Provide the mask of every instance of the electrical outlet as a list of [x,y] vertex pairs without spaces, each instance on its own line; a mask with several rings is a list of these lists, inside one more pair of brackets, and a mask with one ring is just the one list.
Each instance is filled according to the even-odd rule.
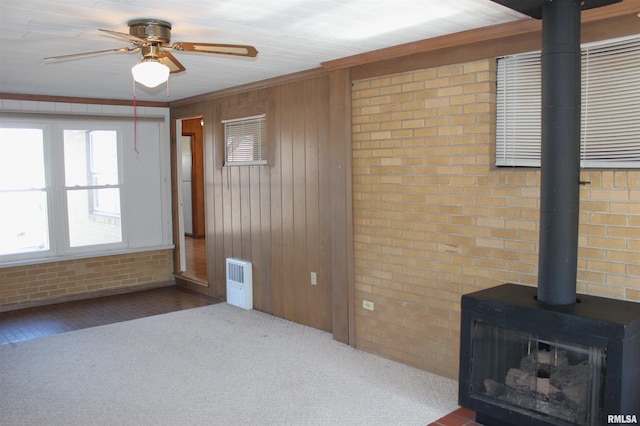
[[363,300],[363,304],[362,305],[363,309],[371,311],[374,311],[374,302],[372,301],[367,300]]
[[311,285],[317,285],[317,276],[316,272],[311,272],[310,275]]

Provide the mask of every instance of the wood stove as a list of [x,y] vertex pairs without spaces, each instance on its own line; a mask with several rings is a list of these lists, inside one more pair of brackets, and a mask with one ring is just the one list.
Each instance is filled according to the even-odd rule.
[[459,398],[460,405],[476,411],[477,422],[488,425],[605,425],[609,416],[634,416],[640,422],[640,304],[624,301],[579,294],[575,304],[563,307],[547,305],[537,300],[535,288],[512,284],[506,284],[462,296],[462,314]]
[[540,245],[537,288],[508,284],[462,296],[459,402],[461,406],[475,410],[478,422],[488,425],[569,425],[596,426],[618,421],[637,423],[640,419],[640,304],[586,295],[576,294],[579,200],[580,91],[580,10],[609,5],[621,0],[492,0],[542,21],[542,129],[541,154]]

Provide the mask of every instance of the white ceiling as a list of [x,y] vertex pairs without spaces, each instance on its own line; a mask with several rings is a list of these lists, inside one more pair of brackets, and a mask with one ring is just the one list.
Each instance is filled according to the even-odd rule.
[[0,92],[9,93],[115,99],[132,99],[134,90],[130,69],[140,58],[140,53],[113,52],[56,62],[44,61],[45,57],[123,47],[129,43],[97,30],[99,28],[128,33],[127,21],[137,18],[154,18],[169,21],[172,25],[172,41],[255,45],[259,53],[255,59],[174,51],[174,55],[188,70],[170,77],[168,95],[165,84],[153,89],[135,86],[137,100],[167,102],[318,67],[324,62],[423,39],[526,18],[525,16],[487,0],[221,0],[215,1],[189,0],[2,0],[0,6]]

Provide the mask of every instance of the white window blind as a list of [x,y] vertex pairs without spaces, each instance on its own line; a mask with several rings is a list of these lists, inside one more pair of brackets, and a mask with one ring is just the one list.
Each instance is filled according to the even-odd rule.
[[[640,36],[633,37],[583,45],[582,50],[581,156],[581,168],[640,168]],[[496,166],[517,166],[540,167],[541,116],[540,51],[498,58],[497,95],[497,121]]]
[[225,166],[252,165],[260,165],[267,164],[266,157],[266,115],[262,115],[222,121],[224,126],[225,140]]

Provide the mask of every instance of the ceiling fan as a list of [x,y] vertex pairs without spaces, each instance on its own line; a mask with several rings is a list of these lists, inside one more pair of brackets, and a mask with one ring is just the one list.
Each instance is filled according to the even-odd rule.
[[253,57],[257,56],[258,51],[252,46],[244,45],[188,42],[175,42],[170,45],[171,33],[171,24],[166,21],[155,19],[135,19],[128,22],[129,34],[103,29],[98,30],[128,40],[132,46],[88,52],[49,57],[44,60],[57,60],[109,52],[129,52],[141,50],[142,60],[132,68],[134,80],[148,87],[154,87],[166,81],[170,73],[177,73],[185,71],[185,67],[172,55],[171,51],[185,51],[189,52]]

